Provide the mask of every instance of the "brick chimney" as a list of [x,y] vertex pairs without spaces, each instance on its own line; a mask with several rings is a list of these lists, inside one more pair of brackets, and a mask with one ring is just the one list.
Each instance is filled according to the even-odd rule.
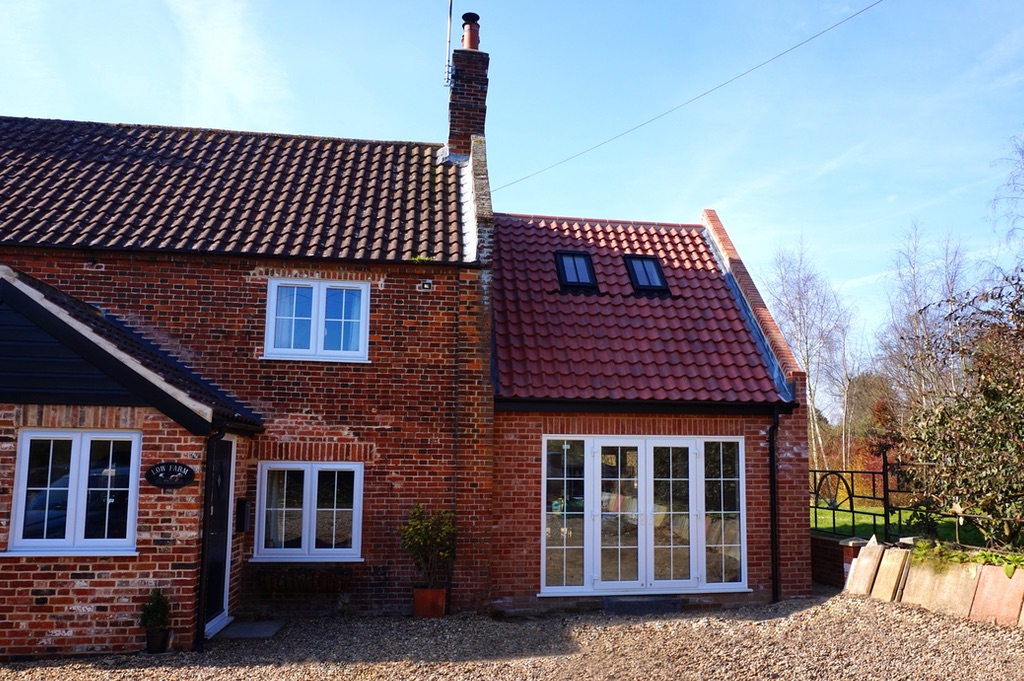
[[448,154],[469,156],[472,135],[484,136],[488,82],[487,73],[490,55],[479,50],[479,15],[467,12],[463,17],[462,48],[454,50],[452,57],[452,81],[449,108],[449,127]]

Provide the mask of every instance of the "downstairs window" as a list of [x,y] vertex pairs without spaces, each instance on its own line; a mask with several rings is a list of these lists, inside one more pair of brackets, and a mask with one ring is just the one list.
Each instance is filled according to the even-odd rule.
[[141,441],[141,434],[120,432],[27,430],[20,433],[15,478],[13,520],[10,549],[30,552],[70,554],[133,551],[135,547]]
[[258,491],[255,560],[316,561],[360,561],[363,467],[361,463],[303,463],[265,462],[258,465]]

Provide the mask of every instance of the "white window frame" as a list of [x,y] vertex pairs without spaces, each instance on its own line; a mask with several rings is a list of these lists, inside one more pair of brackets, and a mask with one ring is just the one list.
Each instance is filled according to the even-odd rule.
[[[348,462],[294,462],[277,461],[258,463],[256,527],[253,562],[358,562],[363,560],[361,556],[361,532],[363,509],[363,464]],[[340,549],[317,549],[312,541],[315,533],[316,477],[320,471],[350,471],[354,473],[353,486],[353,506],[352,547]],[[303,471],[302,544],[300,548],[265,548],[267,480],[269,472],[274,470]]]
[[[265,332],[264,359],[290,359],[345,362],[369,362],[370,283],[366,282],[338,281],[329,280],[272,278],[268,281],[267,304]],[[277,324],[277,289],[282,286],[294,286],[312,288],[312,327],[310,333],[311,347],[295,349],[274,347],[274,343]],[[361,292],[359,347],[354,351],[324,349],[326,305],[326,291],[330,289],[357,290]]]
[[[540,518],[540,596],[618,595],[700,593],[727,593],[748,592],[748,559],[745,452],[745,438],[733,436],[625,436],[562,434],[549,434],[542,438],[541,460],[542,464]],[[696,558],[692,580],[655,584],[649,581],[650,575],[642,575],[636,584],[619,585],[603,583],[598,579],[600,543],[598,539],[601,518],[600,507],[600,449],[602,445],[638,446],[642,452],[653,446],[696,446],[691,469],[692,539],[691,550]],[[585,510],[583,585],[547,586],[547,529],[545,505],[548,483],[547,449],[549,440],[571,440],[584,442],[584,462]],[[706,443],[737,443],[739,450],[739,485],[741,564],[741,580],[737,582],[708,582],[705,557],[706,539],[703,520],[706,507],[704,496],[704,453]],[[652,546],[648,540],[645,544],[648,551]]]
[[[19,432],[9,549],[13,552],[35,555],[128,555],[135,554],[139,495],[139,486],[142,434],[132,431],[29,429]],[[84,538],[89,470],[88,465],[89,444],[95,440],[112,440],[131,442],[131,458],[128,494],[128,514],[126,520],[126,536],[122,539]],[[30,445],[33,440],[71,440],[71,449],[65,538],[23,538],[26,505],[29,462]]]

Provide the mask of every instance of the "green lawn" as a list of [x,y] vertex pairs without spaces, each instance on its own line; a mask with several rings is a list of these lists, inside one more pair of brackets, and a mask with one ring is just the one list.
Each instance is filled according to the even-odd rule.
[[[848,510],[833,510],[817,507],[810,507],[810,520],[811,532],[825,535],[869,538],[876,532],[879,540],[883,540],[884,529],[883,508],[859,507],[853,513]],[[898,513],[890,514],[890,528],[893,533],[902,536],[911,536],[921,534],[909,525],[910,514],[904,510],[901,521]],[[940,518],[938,525],[938,539],[949,542],[957,542],[956,523],[955,518]],[[968,525],[960,526],[959,542],[968,545],[984,546],[984,542],[979,533]]]

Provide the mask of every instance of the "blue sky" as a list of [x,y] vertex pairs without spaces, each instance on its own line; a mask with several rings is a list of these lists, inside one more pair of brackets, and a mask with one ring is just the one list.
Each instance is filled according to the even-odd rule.
[[[495,210],[538,214],[695,223],[704,207],[716,209],[754,275],[766,273],[773,251],[803,238],[811,258],[859,311],[868,331],[881,321],[894,252],[914,220],[936,242],[950,231],[981,256],[999,250],[1004,227],[992,223],[989,202],[1007,175],[1010,138],[1024,132],[1024,3],[1014,0],[886,0],[860,16],[720,90],[571,162],[494,193]],[[0,0],[0,87],[5,115],[253,130],[358,138],[444,141],[448,93],[443,84],[447,8],[446,0],[54,0]],[[481,14],[481,48],[491,54],[487,140],[492,187],[499,188],[621,133],[742,73],[873,3],[824,0],[696,0],[656,2],[458,0],[452,38],[456,41],[462,12]]]

